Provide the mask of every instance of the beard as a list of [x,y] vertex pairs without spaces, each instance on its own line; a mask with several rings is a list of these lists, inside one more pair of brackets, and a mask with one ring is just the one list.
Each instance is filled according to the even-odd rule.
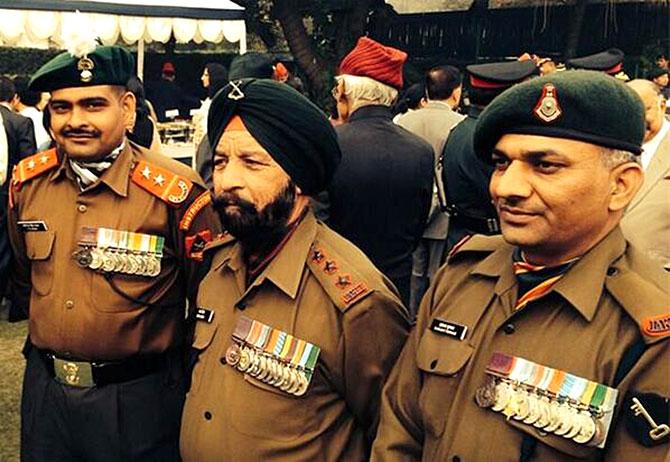
[[272,249],[283,237],[287,233],[289,220],[295,206],[296,194],[296,186],[290,181],[287,186],[279,192],[276,198],[259,211],[255,204],[238,197],[235,193],[225,192],[214,196],[213,205],[220,218],[224,228],[241,242],[247,254],[259,253],[266,249]]

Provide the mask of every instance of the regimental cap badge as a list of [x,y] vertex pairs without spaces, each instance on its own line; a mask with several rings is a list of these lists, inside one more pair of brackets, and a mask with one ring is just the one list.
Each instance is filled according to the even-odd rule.
[[534,114],[541,120],[547,123],[555,121],[562,115],[562,111],[558,101],[556,87],[550,83],[546,83],[542,89],[542,93],[534,109]]
[[95,66],[94,62],[86,56],[84,56],[78,60],[77,64],[77,68],[80,73],[80,80],[85,83],[90,82],[93,78],[93,73],[91,72]]
[[93,75],[92,71],[95,66],[94,62],[87,56],[94,52],[97,46],[96,34],[89,22],[81,14],[78,10],[75,13],[78,19],[77,23],[81,26],[71,30],[66,31],[63,35],[63,40],[70,55],[75,58],[79,58],[77,62],[77,69],[80,74],[80,80],[84,83],[90,83],[93,79]]

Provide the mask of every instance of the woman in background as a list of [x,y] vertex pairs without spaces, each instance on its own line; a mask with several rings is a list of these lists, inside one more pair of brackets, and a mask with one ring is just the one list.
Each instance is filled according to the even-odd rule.
[[155,125],[155,115],[151,116],[153,111],[151,105],[146,99],[142,81],[136,76],[132,76],[127,83],[127,89],[135,95],[136,101],[136,114],[135,123],[132,129],[128,130],[127,136],[132,141],[141,146],[156,152],[160,152],[160,138]]

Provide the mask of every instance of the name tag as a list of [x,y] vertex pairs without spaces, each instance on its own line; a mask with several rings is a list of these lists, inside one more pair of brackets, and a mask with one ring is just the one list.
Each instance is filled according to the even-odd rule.
[[195,315],[196,320],[203,321],[207,323],[211,323],[213,321],[214,315],[214,311],[203,308],[197,308]]
[[451,337],[456,338],[462,341],[465,337],[467,332],[467,327],[456,323],[445,320],[438,319],[434,319],[431,324],[430,329],[433,332]]
[[19,230],[23,232],[32,232],[47,231],[48,228],[45,221],[37,220],[32,221],[18,221],[17,224]]

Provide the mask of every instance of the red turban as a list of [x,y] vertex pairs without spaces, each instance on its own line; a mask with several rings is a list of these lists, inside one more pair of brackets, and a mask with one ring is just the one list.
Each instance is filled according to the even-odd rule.
[[403,84],[403,65],[407,58],[407,54],[400,50],[390,47],[385,46],[367,37],[360,37],[355,47],[342,61],[339,68],[340,74],[345,74],[368,77],[398,89],[402,88]]

